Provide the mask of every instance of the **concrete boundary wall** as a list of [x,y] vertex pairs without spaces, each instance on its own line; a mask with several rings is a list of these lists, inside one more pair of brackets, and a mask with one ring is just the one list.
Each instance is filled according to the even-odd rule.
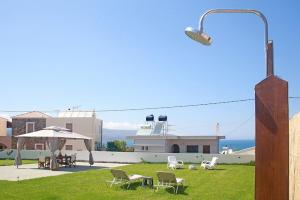
[[[105,162],[128,163],[137,163],[145,161],[146,162],[156,163],[167,162],[167,157],[170,155],[174,155],[179,160],[189,163],[199,163],[205,160],[211,160],[212,156],[216,156],[219,158],[218,163],[248,163],[255,160],[255,155],[232,155],[212,154],[190,153],[160,153],[138,152],[119,152],[97,151],[93,151],[94,162]],[[29,150],[22,150],[21,153],[22,159],[36,159],[40,156],[48,156],[50,155],[49,151]],[[63,156],[65,154],[69,155],[75,153],[77,154],[77,160],[84,161],[88,161],[88,157],[89,155],[88,151],[62,151]],[[5,150],[0,153],[0,159],[4,159],[8,157]],[[16,152],[15,150],[9,157],[14,158]]]

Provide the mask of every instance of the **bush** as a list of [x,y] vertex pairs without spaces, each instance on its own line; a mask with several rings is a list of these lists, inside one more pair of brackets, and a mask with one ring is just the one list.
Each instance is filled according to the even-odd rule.
[[125,141],[119,140],[113,140],[115,141],[111,141],[107,142],[107,151],[112,151],[125,152],[127,148],[127,145]]
[[134,152],[134,148],[132,147],[127,147],[126,152]]
[[248,165],[253,166],[255,166],[255,161],[250,161],[248,164]]
[[102,148],[102,144],[100,142],[96,141],[95,142],[95,149],[96,151],[100,151]]

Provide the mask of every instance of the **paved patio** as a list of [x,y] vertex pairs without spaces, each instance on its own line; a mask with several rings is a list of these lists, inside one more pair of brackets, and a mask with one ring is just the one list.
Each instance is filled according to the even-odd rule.
[[48,169],[38,169],[37,164],[28,164],[22,165],[17,168],[14,166],[4,166],[0,167],[0,180],[16,181],[30,179],[39,178],[44,177],[55,176],[83,171],[95,169],[105,169],[127,165],[128,164],[107,163],[95,163],[91,168],[87,162],[76,162],[77,166],[74,168],[75,167],[70,168],[60,167],[58,171],[52,171]]

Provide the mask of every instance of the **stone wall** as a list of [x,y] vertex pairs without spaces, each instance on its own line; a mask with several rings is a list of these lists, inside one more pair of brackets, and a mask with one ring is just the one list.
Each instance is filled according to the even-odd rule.
[[[17,138],[14,137],[15,136],[23,134],[27,133],[26,132],[26,122],[34,122],[35,124],[35,131],[38,131],[46,127],[46,118],[13,118],[12,121],[12,133],[13,137],[12,141],[12,148],[16,149],[17,147]],[[38,143],[44,144],[44,147],[46,147],[46,144],[44,140],[33,138],[28,138],[27,140],[26,138],[25,148],[28,150],[34,150],[35,148],[35,144]]]
[[11,147],[11,137],[9,136],[0,136],[0,146],[5,147],[5,149],[10,149]]

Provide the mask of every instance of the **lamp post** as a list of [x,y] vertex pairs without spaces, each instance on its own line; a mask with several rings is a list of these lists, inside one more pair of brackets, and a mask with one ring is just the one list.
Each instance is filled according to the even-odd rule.
[[289,131],[288,108],[288,82],[278,78],[274,75],[273,58],[273,42],[268,39],[268,25],[266,17],[259,11],[246,9],[212,9],[204,13],[199,20],[199,28],[195,29],[191,27],[186,28],[185,31],[186,35],[192,39],[205,45],[210,45],[212,42],[212,38],[204,32],[204,20],[209,14],[224,13],[231,13],[254,14],[262,19],[265,31],[265,42],[266,78],[255,86],[255,117],[256,149],[255,160],[256,158],[255,175],[255,200],[289,200]]

